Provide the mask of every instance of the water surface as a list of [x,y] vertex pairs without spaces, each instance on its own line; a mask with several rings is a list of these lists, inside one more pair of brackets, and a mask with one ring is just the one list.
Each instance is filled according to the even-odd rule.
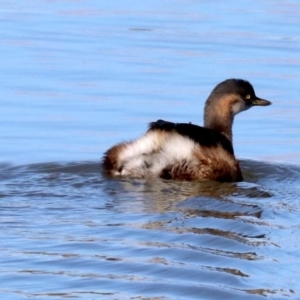
[[[300,6],[297,1],[267,1],[260,3],[249,1],[215,4],[211,1],[175,0],[144,3],[127,0],[117,3],[110,1],[0,1],[1,35],[0,190],[0,294],[3,299],[218,299],[300,299],[299,278],[299,215],[300,163],[299,148],[300,124],[298,113],[300,108],[299,93],[300,37],[299,28]],[[218,82],[231,77],[248,79],[254,85],[257,95],[274,103],[268,107],[256,107],[237,116],[234,125],[234,149],[242,165],[245,181],[240,183],[208,183],[153,180],[114,179],[103,176],[99,163],[102,153],[115,143],[140,136],[146,129],[148,123],[159,118],[172,121],[202,124],[204,100]]]

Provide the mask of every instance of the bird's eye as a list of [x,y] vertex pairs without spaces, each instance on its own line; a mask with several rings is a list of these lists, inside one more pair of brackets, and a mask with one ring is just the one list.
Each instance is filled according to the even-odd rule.
[[248,100],[251,98],[250,94],[247,94],[245,98]]

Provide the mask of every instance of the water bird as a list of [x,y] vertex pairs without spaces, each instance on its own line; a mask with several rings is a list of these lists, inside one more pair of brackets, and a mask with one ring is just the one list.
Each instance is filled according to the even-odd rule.
[[232,142],[232,127],[235,115],[254,106],[267,106],[272,102],[257,97],[253,87],[248,81],[241,79],[228,79],[215,86],[205,103],[204,114],[204,127],[188,123],[177,123],[161,120],[150,123],[149,128],[144,135],[137,139],[132,141],[120,143],[107,150],[102,159],[103,168],[106,174],[114,176],[126,176],[138,178],[160,177],[164,179],[191,180],[210,180],[224,182],[234,182],[243,180],[242,174],[239,163],[235,157]]

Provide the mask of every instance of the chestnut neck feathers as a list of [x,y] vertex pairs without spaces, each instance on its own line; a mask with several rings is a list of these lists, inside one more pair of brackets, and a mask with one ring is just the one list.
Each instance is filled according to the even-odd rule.
[[[231,102],[231,97],[229,96],[225,99],[223,95],[222,98],[215,98],[212,100],[206,102],[204,116],[204,127],[211,129],[220,133],[227,137],[228,141],[229,139],[232,143],[232,128],[234,117],[229,105],[225,102]],[[217,101],[225,103],[221,106],[220,104],[216,104]]]
[[220,133],[227,137],[232,143],[232,127],[235,115],[240,112],[248,109],[254,105],[268,105],[272,103],[257,97],[251,84],[247,81],[239,79],[229,79],[222,82],[215,87],[208,98],[205,104],[204,115],[204,127],[211,129]]

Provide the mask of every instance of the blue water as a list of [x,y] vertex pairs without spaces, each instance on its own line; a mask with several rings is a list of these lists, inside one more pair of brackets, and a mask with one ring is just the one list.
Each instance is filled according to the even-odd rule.
[[[3,299],[218,299],[225,297],[229,299],[300,299],[299,279],[299,206],[300,158],[299,151],[300,123],[299,78],[300,56],[300,5],[297,1],[233,2],[215,3],[208,1],[163,1],[140,2],[126,0],[119,3],[108,1],[0,1],[1,84],[0,91],[0,241],[0,294]],[[235,153],[240,160],[246,182],[236,184],[200,183],[154,180],[108,179],[101,173],[99,162],[103,152],[116,143],[140,136],[146,129],[149,122],[159,119],[202,124],[204,102],[214,86],[221,81],[231,77],[247,79],[253,84],[257,95],[273,102],[273,106],[253,108],[236,116],[233,132]]]

